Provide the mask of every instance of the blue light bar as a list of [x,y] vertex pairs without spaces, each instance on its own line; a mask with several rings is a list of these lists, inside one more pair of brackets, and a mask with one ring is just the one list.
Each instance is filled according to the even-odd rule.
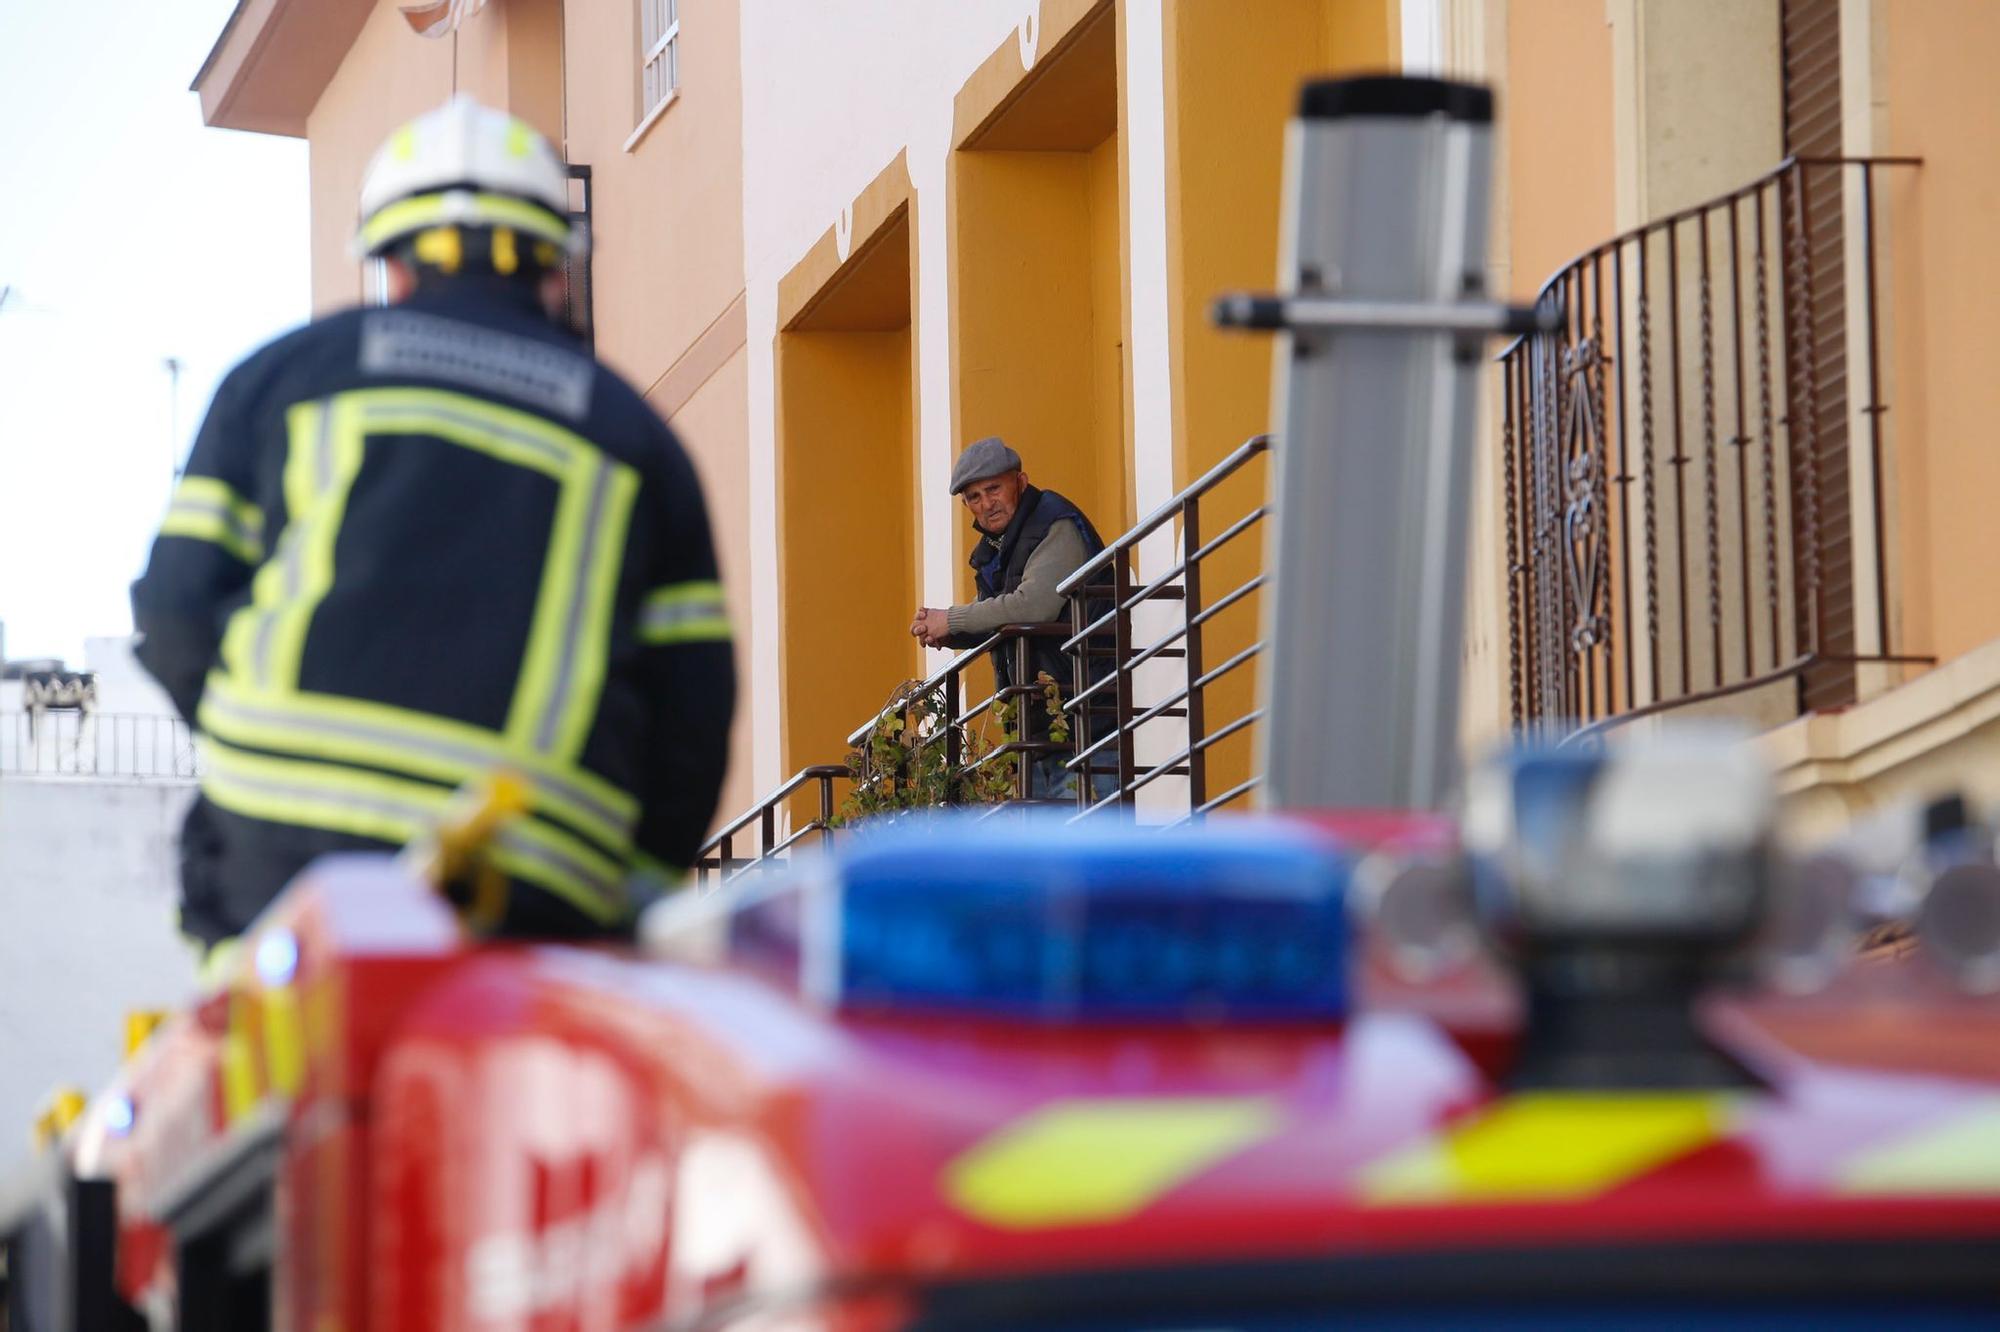
[[[792,915],[805,991],[830,1006],[849,1011],[943,1010],[1054,1022],[1248,1019],[1329,1020],[1346,1015],[1347,864],[1327,843],[1302,830],[1263,824],[1171,834],[1125,827],[1086,830],[1045,824],[999,826],[946,818],[913,833],[877,833],[846,854]],[[767,901],[734,937],[770,958],[776,902]]]

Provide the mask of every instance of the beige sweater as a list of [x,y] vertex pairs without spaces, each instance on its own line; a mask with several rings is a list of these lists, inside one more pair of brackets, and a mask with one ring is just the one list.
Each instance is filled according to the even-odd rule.
[[986,637],[1006,625],[1052,621],[1063,618],[1067,603],[1057,590],[1059,584],[1087,560],[1083,538],[1072,522],[1056,522],[1028,558],[1019,587],[1012,592],[947,609],[950,634]]

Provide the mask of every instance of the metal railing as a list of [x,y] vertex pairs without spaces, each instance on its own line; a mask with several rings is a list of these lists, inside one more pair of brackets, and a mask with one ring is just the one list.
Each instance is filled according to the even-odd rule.
[[[811,837],[818,846],[831,843],[835,814],[834,782],[850,777],[844,765],[813,765],[802,769],[743,814],[716,832],[702,847],[694,869],[697,881],[705,884],[713,878],[726,880],[747,869],[780,858]],[[789,808],[797,792],[810,786],[815,790],[817,812],[804,823],[781,834],[778,825],[779,813]],[[755,854],[738,855],[736,841],[747,836],[756,838]]]
[[[964,797],[973,783],[1002,764],[1011,789],[996,801],[990,784],[976,793],[980,803],[996,809],[1073,804],[1080,818],[1134,801],[1140,791],[1167,776],[1186,778],[1188,797],[1180,823],[1240,800],[1256,787],[1255,775],[1210,795],[1208,759],[1214,747],[1260,721],[1261,709],[1248,705],[1210,726],[1210,692],[1254,660],[1262,648],[1254,632],[1234,634],[1227,659],[1209,667],[1207,650],[1219,617],[1244,604],[1264,584],[1260,548],[1240,543],[1267,515],[1262,469],[1249,466],[1268,455],[1269,441],[1254,437],[1067,578],[1060,587],[1072,610],[1067,623],[1009,625],[924,679],[904,685],[887,706],[849,736],[849,745],[864,755],[885,719],[901,720],[887,764],[807,766],[711,836],[698,853],[697,881],[721,881],[783,859],[799,844],[827,845],[835,837],[839,791],[874,787],[880,804],[894,807],[896,789],[929,763],[929,782],[949,804]],[[1050,739],[1044,689],[1033,670],[1034,647],[1056,640],[1071,665],[1071,690],[1062,705],[1071,738]],[[1177,523],[1181,559],[1142,585],[1134,570],[1140,545]],[[1013,684],[968,701],[967,672],[996,649],[1013,653]],[[1036,786],[1035,761],[1054,754],[1076,778],[1074,795],[1052,799]],[[1205,574],[1225,549],[1251,570],[1220,596],[1207,596]],[[1154,761],[1140,759],[1141,740],[1165,722],[1172,752]],[[1100,796],[1091,769],[1108,776],[1116,768],[1116,789]],[[976,739],[975,727],[989,729],[999,708],[1011,712],[991,738]],[[1172,622],[1147,626],[1143,609],[1155,604]],[[1205,539],[1204,501],[1221,531]],[[1242,488],[1218,499],[1219,488],[1240,475]],[[1145,694],[1165,682],[1165,692],[1148,703]]]
[[[1071,635],[1063,646],[1078,664],[1075,691],[1066,706],[1072,715],[1077,751],[1067,766],[1077,771],[1103,754],[1116,755],[1117,792],[1097,799],[1079,782],[1079,804],[1084,815],[1136,797],[1140,791],[1164,777],[1186,777],[1188,792],[1186,822],[1247,796],[1261,779],[1254,773],[1217,795],[1209,792],[1208,756],[1213,747],[1260,721],[1263,710],[1254,706],[1210,729],[1207,692],[1257,658],[1264,645],[1253,636],[1218,665],[1208,666],[1207,638],[1214,620],[1258,591],[1266,581],[1258,550],[1250,573],[1221,595],[1208,596],[1204,568],[1218,554],[1261,525],[1268,513],[1265,488],[1213,537],[1204,538],[1203,501],[1269,450],[1268,436],[1254,436],[1059,585],[1072,607]],[[1181,558],[1148,582],[1138,583],[1133,561],[1146,539],[1177,521]],[[1140,738],[1148,727],[1163,720],[1184,722],[1185,741],[1166,757],[1142,764]],[[1139,702],[1142,669],[1155,660],[1179,660],[1178,684],[1150,703]],[[1179,615],[1142,646],[1136,612],[1153,601],[1178,601]],[[1096,680],[1087,679],[1085,647],[1110,635],[1111,670]]]
[[38,718],[28,712],[0,714],[0,776],[22,776],[176,781],[193,781],[200,775],[197,753],[190,729],[180,718],[156,715],[84,713],[66,710],[45,712]]
[[[1878,172],[1917,164],[1915,159],[1792,159],[1742,188],[1610,240],[1574,260],[1545,284],[1539,299],[1564,311],[1560,331],[1520,338],[1500,355],[1511,714],[1518,728],[1592,731],[1620,721],[1795,681],[1774,703],[1786,716],[1850,696],[1855,662],[1929,661],[1892,652],[1884,515],[1882,419],[1887,410],[1877,282]],[[1873,526],[1856,531],[1849,495],[1868,498]],[[1849,421],[1867,437],[1849,449]]]
[[[1008,625],[956,656],[931,676],[900,689],[886,707],[847,737],[850,748],[863,756],[863,770],[855,776],[858,789],[888,797],[892,805],[898,792],[920,796],[909,789],[928,765],[936,777],[925,784],[948,804],[963,803],[981,774],[994,773],[1009,787],[1000,800],[980,803],[1059,802],[1034,788],[1035,761],[1046,755],[1068,753],[1069,745],[1048,738],[1045,686],[1038,682],[1032,655],[1037,643],[1062,640],[1069,630],[1065,623]],[[981,660],[999,651],[1010,655],[1014,685],[999,685],[983,698],[967,702],[967,673]],[[889,762],[878,765],[868,752],[872,738],[890,718],[897,722]],[[997,725],[998,736],[983,735]]]
[[[847,765],[814,765],[803,768],[709,838],[700,850],[695,867],[696,881],[725,880],[780,859],[809,838],[822,847],[832,840],[838,815],[836,784],[875,795],[877,804],[890,809],[910,798],[920,770],[929,765],[931,778],[923,784],[943,796],[942,803],[957,803],[979,775],[1005,766],[1012,792],[989,805],[1057,804],[1033,792],[1033,760],[1045,754],[1069,752],[1066,744],[1018,730],[999,714],[1004,709],[1023,719],[1037,713],[1029,704],[1043,692],[1037,683],[1002,687],[967,704],[966,674],[989,653],[1011,647],[1016,680],[1033,680],[1031,653],[1035,642],[1063,639],[1070,631],[1066,623],[1007,625],[976,646],[959,653],[932,675],[899,688],[889,703],[847,737],[851,751],[861,756],[859,772]],[[870,754],[872,737],[892,717],[902,723],[894,731],[889,762],[876,764]],[[795,807],[801,791],[811,786],[817,806],[801,815]],[[997,723],[1001,733],[987,741],[971,729]],[[754,835],[755,854],[738,854],[737,842]]]

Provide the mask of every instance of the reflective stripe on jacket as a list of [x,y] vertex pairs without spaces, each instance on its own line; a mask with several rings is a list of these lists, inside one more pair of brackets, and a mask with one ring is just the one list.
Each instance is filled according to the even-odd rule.
[[512,875],[599,916],[615,915],[626,869],[638,855],[683,868],[692,861],[720,792],[734,688],[729,625],[698,480],[674,436],[640,398],[506,283],[466,278],[423,289],[405,305],[334,314],[268,346],[233,371],[218,390],[133,597],[142,658],[205,737],[204,796],[245,817],[402,843],[430,824],[454,789],[502,766],[522,772],[532,787],[530,811],[501,837],[494,856]]

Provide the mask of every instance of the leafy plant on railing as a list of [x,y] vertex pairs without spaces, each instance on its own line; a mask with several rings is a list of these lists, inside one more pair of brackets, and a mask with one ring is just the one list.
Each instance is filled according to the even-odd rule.
[[[1014,699],[996,703],[983,714],[978,729],[950,717],[941,685],[926,689],[923,681],[907,680],[899,686],[844,760],[852,778],[851,790],[833,820],[834,827],[914,809],[959,805],[992,805],[1015,798],[1022,754],[995,752],[1018,738]],[[1067,745],[1071,731],[1056,681],[1044,671],[1037,676],[1050,742]],[[947,728],[957,731],[957,763],[952,764]],[[998,728],[998,739],[989,736],[989,722]]]

